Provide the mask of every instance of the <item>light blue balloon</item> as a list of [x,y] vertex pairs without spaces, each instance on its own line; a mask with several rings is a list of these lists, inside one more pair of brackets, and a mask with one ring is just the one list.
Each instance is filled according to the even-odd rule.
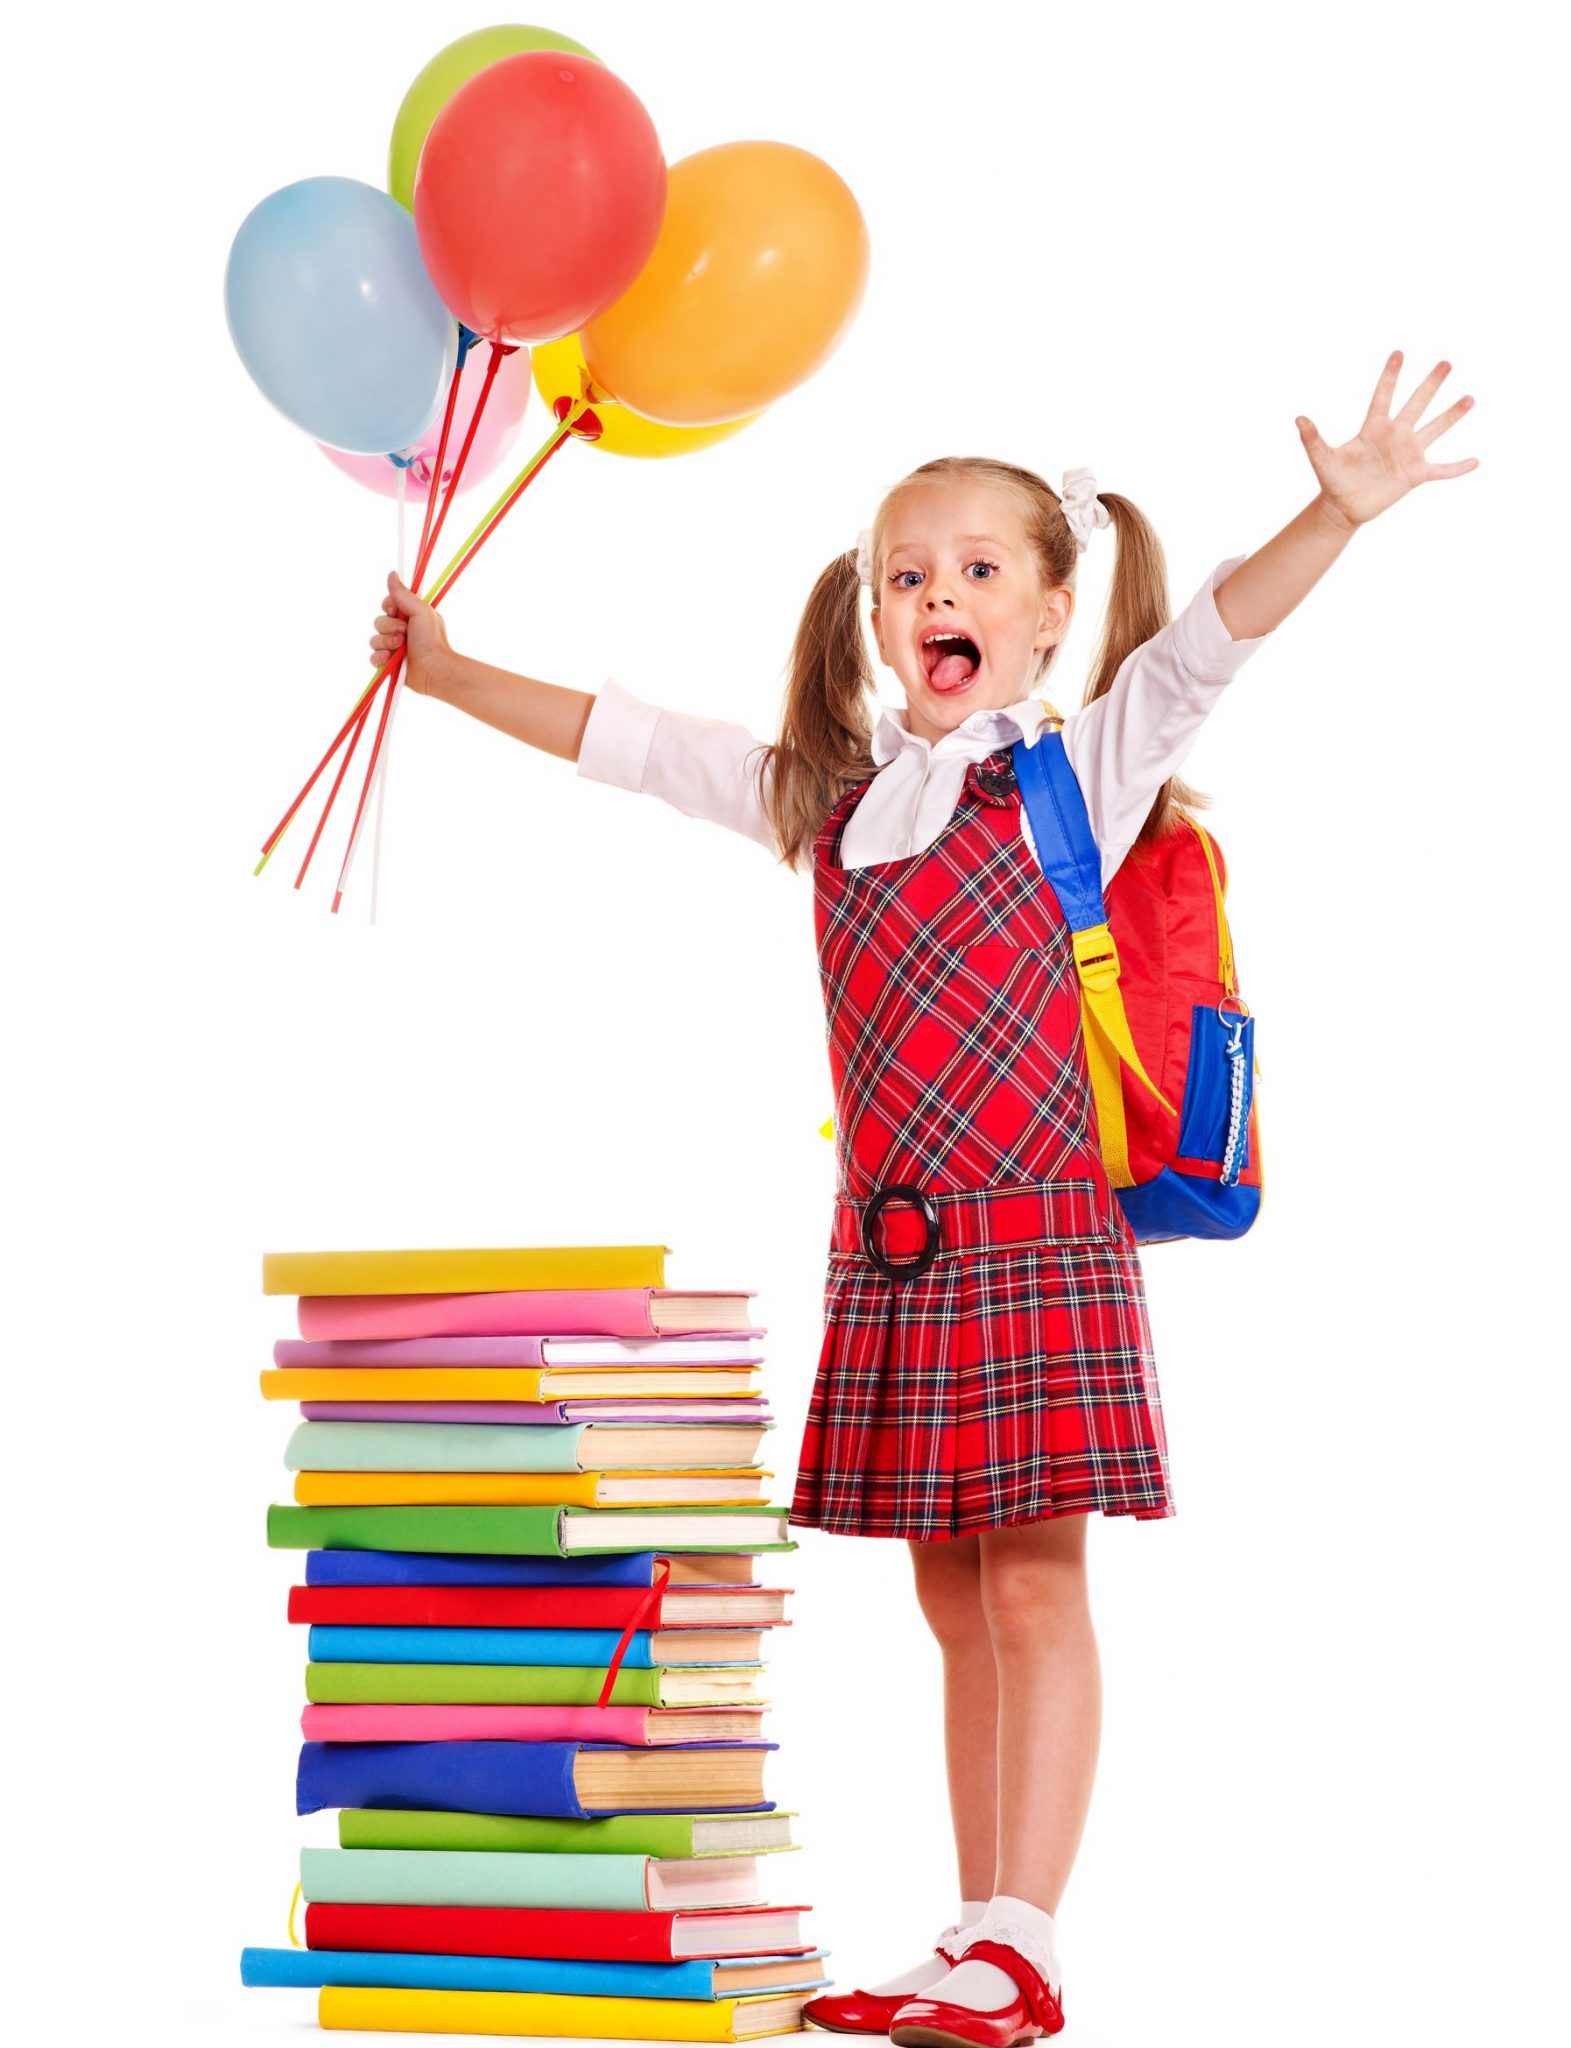
[[230,334],[250,376],[273,405],[315,440],[347,452],[373,455],[404,450],[421,440],[443,404],[456,361],[458,326],[430,283],[410,213],[388,194],[359,180],[325,175],[300,181],[272,193],[247,214],[232,244],[225,275],[225,305]]

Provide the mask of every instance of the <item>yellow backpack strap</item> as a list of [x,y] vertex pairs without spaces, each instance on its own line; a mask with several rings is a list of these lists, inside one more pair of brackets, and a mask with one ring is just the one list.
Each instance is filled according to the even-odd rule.
[[1108,926],[1101,884],[1101,861],[1081,792],[1058,730],[1048,731],[1046,722],[1034,745],[1017,742],[1012,754],[1039,861],[1069,924],[1080,987],[1089,1077],[1096,1107],[1103,1158],[1114,1186],[1131,1185],[1121,1071],[1125,1066],[1169,1113],[1177,1113],[1145,1071],[1135,1046],[1119,986],[1120,966],[1116,944]]

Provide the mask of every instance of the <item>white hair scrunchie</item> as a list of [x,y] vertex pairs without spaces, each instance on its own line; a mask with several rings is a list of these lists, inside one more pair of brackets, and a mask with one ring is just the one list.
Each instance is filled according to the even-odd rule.
[[1096,482],[1092,470],[1083,467],[1064,471],[1060,502],[1061,510],[1076,540],[1077,550],[1083,552],[1095,530],[1111,524],[1111,514],[1098,498]]
[[873,579],[872,560],[872,538],[871,529],[862,529],[858,534],[856,550],[856,568],[859,580],[863,585],[871,585]]

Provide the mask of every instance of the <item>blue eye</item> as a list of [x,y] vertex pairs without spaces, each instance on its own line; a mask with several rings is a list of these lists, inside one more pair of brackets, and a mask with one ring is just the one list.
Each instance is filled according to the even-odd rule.
[[[994,580],[999,565],[986,558],[976,558],[966,566],[970,568],[983,567],[994,573],[987,577],[973,580]],[[890,581],[896,588],[907,589],[912,587],[901,580],[907,576],[920,576],[920,572],[913,570],[904,570],[891,573]]]

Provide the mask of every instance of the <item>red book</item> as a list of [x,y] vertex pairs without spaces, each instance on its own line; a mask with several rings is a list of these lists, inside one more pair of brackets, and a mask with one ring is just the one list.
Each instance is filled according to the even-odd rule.
[[[390,1585],[384,1586],[296,1586],[289,1589],[288,1618],[291,1623],[363,1626],[521,1627],[623,1629],[650,1600],[651,1588],[634,1586],[507,1586]],[[782,1618],[784,1588],[762,1587],[749,1592],[705,1588],[671,1591],[655,1598],[640,1624],[646,1628],[756,1626]]]
[[678,1960],[807,1951],[797,1916],[809,1907],[761,1905],[723,1909],[647,1910],[488,1908],[317,1903],[306,1907],[306,1948],[382,1952],[668,1962]]

